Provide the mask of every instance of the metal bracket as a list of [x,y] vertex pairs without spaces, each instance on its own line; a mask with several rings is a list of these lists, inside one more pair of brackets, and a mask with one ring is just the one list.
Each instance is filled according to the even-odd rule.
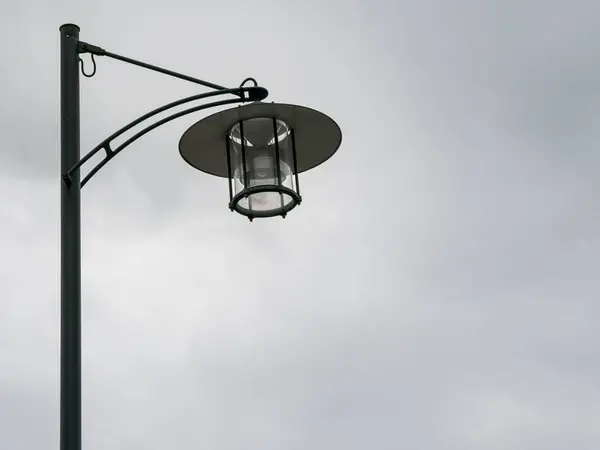
[[[102,48],[82,41],[78,41],[77,48],[77,54],[91,53],[93,67],[93,71],[89,73],[84,72],[83,62],[80,57],[82,74],[90,79],[96,72],[96,63],[93,56],[104,56],[197,84],[213,89],[214,91],[188,97],[168,104],[147,113],[118,130],[95,147],[82,158],[67,172],[62,175],[63,181],[68,187],[73,183],[72,174],[76,171],[100,150],[104,149],[106,153],[105,157],[93,168],[81,182],[80,187],[84,186],[94,174],[98,172],[103,166],[126,147],[150,131],[177,118],[197,111],[216,106],[262,100],[268,96],[268,92],[265,88],[259,87],[256,81],[252,78],[246,78],[238,88],[231,89],[209,82],[130,58],[109,52]],[[112,141],[143,121],[174,107],[197,100],[225,94],[231,94],[238,97],[233,99],[217,101],[185,110],[168,116],[145,128],[114,149],[109,145]],[[246,82],[252,82],[255,86],[245,87]]]
[[[177,118],[202,110],[217,106],[261,100],[267,97],[268,92],[265,88],[258,86],[251,86],[207,92],[184,98],[160,107],[141,116],[115,132],[95,147],[83,157],[70,169],[62,175],[63,181],[69,187],[73,181],[71,175],[101,150],[105,151],[106,155],[86,176],[81,182],[80,187],[84,186],[99,170],[125,148],[152,130]],[[114,149],[110,145],[112,141],[142,122],[174,107],[194,101],[227,94],[236,95],[237,98],[216,101],[186,109],[172,114],[146,127],[131,137]]]
[[104,56],[106,52],[105,51],[105,50],[100,47],[81,41],[79,41],[78,46],[78,51],[80,54],[83,53],[89,53],[100,56]]
[[72,181],[71,172],[67,173],[62,174],[63,184],[64,182],[65,186],[69,187],[72,185]]

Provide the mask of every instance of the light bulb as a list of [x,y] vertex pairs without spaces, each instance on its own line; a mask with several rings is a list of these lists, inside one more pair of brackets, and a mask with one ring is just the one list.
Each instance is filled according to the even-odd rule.
[[252,194],[251,198],[253,203],[255,202],[259,204],[264,205],[269,202],[268,201],[268,193],[255,193],[257,194]]
[[[248,187],[266,185],[278,185],[277,171],[272,157],[263,155],[254,157],[248,165],[245,175],[248,181]],[[282,184],[285,181],[289,172],[289,166],[284,162],[280,160],[280,180]],[[237,167],[235,178],[237,178],[241,184],[244,184],[243,167]]]

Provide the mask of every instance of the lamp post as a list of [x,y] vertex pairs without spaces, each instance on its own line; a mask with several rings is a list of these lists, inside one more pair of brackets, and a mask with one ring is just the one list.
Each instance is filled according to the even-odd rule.
[[[213,114],[190,127],[181,138],[179,145],[180,154],[192,167],[213,175],[227,178],[229,186],[229,208],[251,219],[278,216],[283,217],[301,202],[298,174],[319,165],[333,155],[341,143],[341,131],[334,121],[320,112],[301,106],[260,102],[268,96],[268,91],[251,78],[246,78],[238,88],[229,88],[106,51],[102,48],[79,40],[80,28],[72,23],[60,26],[61,52],[61,295],[60,380],[60,450],[81,450],[81,227],[80,193],[83,187],[99,170],[133,142],[159,126],[183,116],[212,107],[233,104],[249,104]],[[82,157],[80,153],[79,62],[84,76],[91,78],[96,72],[95,56],[104,56],[197,84],[213,90],[169,103],[141,116],[115,132]],[[217,100],[174,113],[143,128],[117,147],[113,147],[113,141],[129,130],[167,110],[187,103],[225,95],[233,98]],[[105,157],[81,180],[80,168],[102,150]],[[85,73],[80,54],[91,54],[93,70]]]

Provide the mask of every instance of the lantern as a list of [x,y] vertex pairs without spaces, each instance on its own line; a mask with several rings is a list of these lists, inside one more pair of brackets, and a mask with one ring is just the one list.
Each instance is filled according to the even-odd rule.
[[195,168],[214,175],[229,178],[229,208],[251,219],[278,216],[284,216],[301,203],[298,174],[315,167],[331,157],[341,144],[341,132],[337,124],[329,117],[317,111],[304,107],[293,105],[255,102],[247,105],[219,112],[201,120],[189,128],[183,135],[179,144],[180,152],[185,161]]

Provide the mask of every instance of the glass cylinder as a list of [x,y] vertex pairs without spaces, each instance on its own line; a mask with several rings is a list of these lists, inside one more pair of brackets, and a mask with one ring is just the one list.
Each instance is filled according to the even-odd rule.
[[250,217],[268,217],[276,215],[283,215],[299,203],[294,174],[294,151],[290,128],[283,121],[271,118],[252,118],[238,123],[231,128],[229,135],[231,178],[234,209]]

